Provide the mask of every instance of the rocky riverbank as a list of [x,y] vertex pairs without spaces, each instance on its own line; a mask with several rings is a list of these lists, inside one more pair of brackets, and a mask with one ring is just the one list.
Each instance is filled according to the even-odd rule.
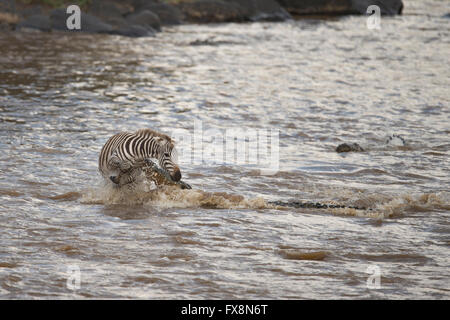
[[[402,0],[165,0],[81,0],[75,1],[53,0],[0,0],[0,30],[19,30],[61,31],[116,34],[133,37],[151,36],[160,31],[161,27],[186,23],[212,23],[266,21],[280,21],[307,16],[332,16],[354,14],[365,14],[368,7],[373,4],[380,6],[382,15],[390,15],[401,14],[403,7]],[[71,4],[77,4],[81,9],[81,30],[68,30],[66,23],[69,16],[65,9]]]

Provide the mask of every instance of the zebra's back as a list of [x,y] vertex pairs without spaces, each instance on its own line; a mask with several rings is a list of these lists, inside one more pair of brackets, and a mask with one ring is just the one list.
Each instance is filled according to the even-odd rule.
[[140,163],[147,158],[157,158],[165,163],[171,168],[174,167],[179,171],[178,167],[167,163],[168,158],[161,155],[171,153],[175,146],[173,140],[168,136],[150,129],[141,129],[133,133],[127,132],[122,132],[114,135],[107,140],[100,153],[99,158],[99,170],[104,177],[113,179],[119,175],[129,173],[132,168],[135,169],[135,164]]
[[127,132],[123,132],[116,134],[109,138],[102,148],[99,157],[99,170],[103,176],[107,177],[111,172],[116,170],[118,168],[114,168],[108,165],[112,156],[119,150],[122,149],[119,147],[123,146],[127,138],[132,138],[134,134]]

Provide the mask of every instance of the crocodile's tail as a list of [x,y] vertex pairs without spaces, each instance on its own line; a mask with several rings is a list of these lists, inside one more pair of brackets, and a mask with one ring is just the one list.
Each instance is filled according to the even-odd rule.
[[[181,181],[177,182],[173,181],[168,173],[163,169],[158,167],[155,163],[148,159],[142,169],[144,170],[147,179],[152,180],[158,185],[177,185],[183,189],[193,189],[190,185]],[[316,202],[311,202],[291,201],[287,202],[283,201],[267,201],[268,204],[277,206],[297,208],[307,208],[328,209],[347,208],[359,210],[371,210],[364,207],[353,206],[349,206],[336,204],[327,204]]]
[[358,210],[373,210],[365,207],[351,206],[336,204],[327,204],[316,202],[312,202],[290,201],[268,201],[268,203],[273,205],[285,207],[300,208],[310,208],[325,209],[330,208],[334,209],[339,208],[348,208]]

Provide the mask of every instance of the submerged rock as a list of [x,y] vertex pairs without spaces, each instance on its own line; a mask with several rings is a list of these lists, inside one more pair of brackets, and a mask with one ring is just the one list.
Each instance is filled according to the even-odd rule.
[[136,25],[126,25],[119,28],[117,28],[110,32],[110,34],[112,34],[130,37],[143,37],[154,36],[155,34],[155,30],[143,27],[144,26]]
[[358,14],[366,14],[367,8],[371,5],[376,5],[380,7],[381,13],[383,15],[390,15],[401,14],[403,7],[402,0],[277,0],[289,13],[296,15],[335,15]]

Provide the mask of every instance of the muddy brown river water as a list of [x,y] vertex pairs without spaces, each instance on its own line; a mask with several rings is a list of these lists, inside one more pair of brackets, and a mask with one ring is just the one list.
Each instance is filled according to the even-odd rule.
[[[449,85],[450,19],[442,17],[450,11],[447,1],[409,1],[402,16],[381,19],[381,30],[367,30],[365,17],[348,17],[332,20],[307,20],[278,23],[191,25],[168,28],[154,38],[133,39],[115,36],[54,33],[0,33],[0,299],[131,298],[164,299],[448,299],[450,295],[449,247],[450,243],[450,140]],[[96,168],[100,149],[112,134],[148,127],[179,137],[182,176],[194,189],[150,191],[142,187],[131,195],[104,184]],[[237,129],[274,131],[279,136],[278,171],[265,175],[255,163],[220,162],[209,152],[218,144],[206,132],[221,134]],[[276,208],[266,203],[277,200],[316,201],[368,207],[372,210]],[[337,154],[334,147],[343,142],[358,142],[366,152]],[[407,142],[405,146],[384,143],[389,134],[400,134]],[[204,131],[201,141],[182,139],[200,128]]]

